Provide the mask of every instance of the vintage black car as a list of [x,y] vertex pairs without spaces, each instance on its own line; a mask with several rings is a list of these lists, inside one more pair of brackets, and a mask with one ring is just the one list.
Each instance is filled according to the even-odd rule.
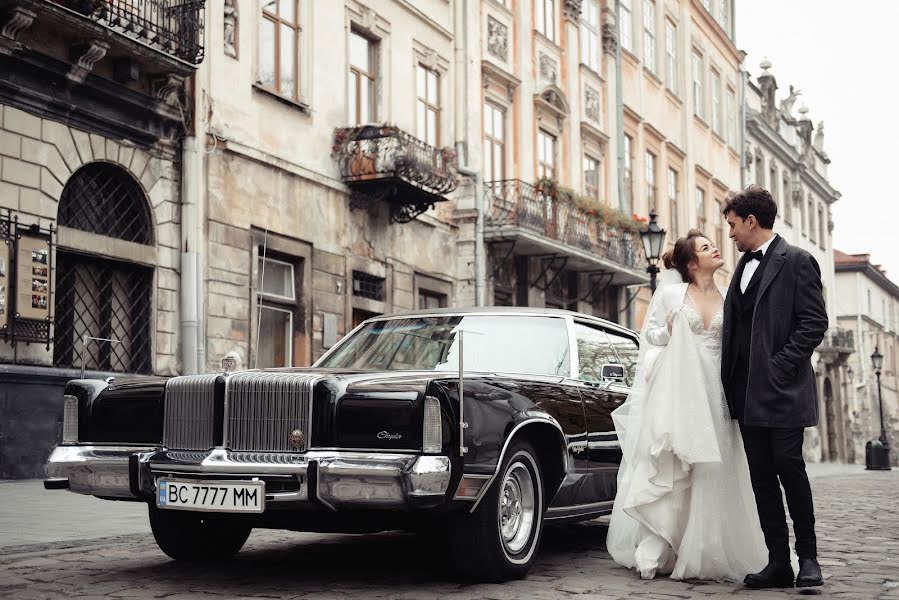
[[239,371],[113,383],[91,380],[69,381],[64,398],[63,439],[49,457],[47,489],[65,489],[106,499],[147,502],[151,528],[161,550],[176,560],[206,560],[230,557],[239,550],[255,527],[325,532],[373,532],[395,528],[444,532],[456,567],[472,579],[498,581],[524,576],[532,565],[545,523],[593,518],[611,512],[621,454],[610,413],[626,399],[635,364],[639,339],[632,331],[594,317],[553,309],[490,308],[439,310],[378,317],[364,322],[310,368]]

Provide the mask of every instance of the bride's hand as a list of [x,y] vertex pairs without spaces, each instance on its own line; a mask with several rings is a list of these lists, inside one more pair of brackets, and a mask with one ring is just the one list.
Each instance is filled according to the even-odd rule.
[[668,314],[667,319],[667,329],[670,336],[673,332],[672,331],[672,327],[675,314],[675,312],[671,310]]

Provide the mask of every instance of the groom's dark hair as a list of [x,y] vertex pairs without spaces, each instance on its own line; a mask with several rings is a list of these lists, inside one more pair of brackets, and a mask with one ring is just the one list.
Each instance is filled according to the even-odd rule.
[[777,213],[777,206],[769,191],[756,184],[751,184],[741,191],[729,193],[721,212],[725,216],[732,211],[744,221],[750,215],[754,215],[760,226],[765,229],[772,229]]

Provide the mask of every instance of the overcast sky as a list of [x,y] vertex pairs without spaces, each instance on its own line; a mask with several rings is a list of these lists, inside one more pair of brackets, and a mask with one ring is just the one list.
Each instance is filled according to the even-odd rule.
[[899,0],[736,0],[736,45],[749,54],[744,64],[754,82],[761,71],[758,65],[765,56],[771,61],[778,86],[778,101],[785,96],[790,84],[803,91],[793,110],[805,104],[815,125],[823,119],[825,126],[825,149],[832,162],[829,167],[829,181],[843,196],[834,206],[834,248],[849,253],[870,253],[872,263],[883,265],[892,281],[899,283],[899,124],[896,118],[896,108],[899,103],[899,82],[895,68],[899,15]]

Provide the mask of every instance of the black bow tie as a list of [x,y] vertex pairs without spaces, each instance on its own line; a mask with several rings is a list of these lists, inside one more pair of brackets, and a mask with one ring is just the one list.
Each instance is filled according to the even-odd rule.
[[747,261],[755,259],[761,262],[764,256],[763,250],[758,250],[756,251],[747,253]]

